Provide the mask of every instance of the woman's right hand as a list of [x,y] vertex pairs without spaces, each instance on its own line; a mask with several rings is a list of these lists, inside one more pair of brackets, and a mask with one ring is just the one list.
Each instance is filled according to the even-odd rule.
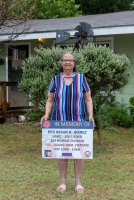
[[41,119],[40,124],[42,127],[42,121],[45,120],[45,121],[49,119],[49,116],[45,114]]

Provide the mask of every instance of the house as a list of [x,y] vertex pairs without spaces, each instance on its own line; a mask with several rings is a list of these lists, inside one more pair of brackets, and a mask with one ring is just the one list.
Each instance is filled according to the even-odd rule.
[[[129,98],[134,95],[134,41],[134,11],[123,11],[125,12],[120,12],[105,14],[92,15],[66,18],[52,19],[32,20],[28,31],[24,34],[19,36],[15,42],[11,43],[7,43],[6,46],[0,46],[0,59],[3,58],[5,62],[0,64],[0,81],[16,81],[20,80],[21,76],[21,65],[23,60],[32,54],[35,54],[34,47],[39,46],[41,42],[44,47],[50,47],[56,45],[55,41],[56,39],[56,31],[57,29],[66,31],[70,33],[70,39],[63,42],[58,45],[64,46],[75,42],[74,33],[77,31],[73,29],[81,22],[85,22],[90,23],[94,32],[94,42],[101,44],[107,44],[116,53],[121,54],[125,54],[131,61],[131,65],[130,70],[132,74],[129,80],[129,82],[124,89],[122,94],[116,93],[117,101],[121,101],[123,97],[125,103],[129,105]],[[16,86],[10,86],[7,91],[7,101],[10,101],[12,106],[20,106],[24,105],[27,106],[28,104],[25,100],[25,93],[18,91]],[[10,27],[10,29],[5,31],[0,37],[1,41],[9,36],[12,31]]]

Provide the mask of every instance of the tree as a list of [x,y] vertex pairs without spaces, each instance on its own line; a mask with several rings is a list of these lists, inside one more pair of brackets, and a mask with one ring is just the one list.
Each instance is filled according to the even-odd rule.
[[86,46],[82,49],[80,49],[80,53],[77,54],[77,55],[79,70],[82,73],[84,73],[91,88],[92,97],[93,99],[94,113],[95,123],[100,142],[102,144],[103,144],[101,135],[100,131],[100,127],[104,127],[103,126],[100,121],[100,113],[102,117],[106,112],[102,109],[102,105],[107,104],[111,104],[114,98],[114,95],[113,97],[115,91],[122,92],[122,91],[124,87],[128,82],[128,81],[130,74],[127,70],[129,69],[130,64],[131,64],[129,59],[124,54],[120,55],[116,54],[111,50],[105,46],[101,46],[88,45],[90,46]]
[[78,12],[79,7],[80,6],[75,3],[75,0],[39,0],[38,2],[38,6],[39,12],[36,12],[36,18],[41,19],[59,18],[63,18],[77,16],[82,15],[82,12],[79,10]]
[[[34,13],[33,10],[34,10],[36,6],[37,0],[1,0],[0,3],[0,42],[11,41],[18,37],[20,34],[24,34],[29,28],[31,25],[30,21],[28,20],[34,17]],[[5,33],[8,34],[8,37],[5,37]]]
[[[112,97],[114,91],[121,91],[128,81],[129,75],[128,69],[130,65],[129,59],[124,55],[118,55],[105,46],[96,46],[91,44],[80,48],[79,51],[73,51],[76,55],[77,59],[77,66],[78,72],[85,74],[91,90],[93,100],[94,110],[94,115],[95,119],[96,127],[101,143],[102,143],[101,137],[100,130],[101,125],[99,119],[98,114],[100,111],[101,107],[105,102],[109,102]],[[51,78],[56,74],[59,73],[59,69],[61,56],[64,52],[73,50],[73,47],[69,47],[62,49],[59,47],[56,48],[52,47],[52,49],[47,48],[35,49],[37,56],[32,56],[25,61],[22,68],[23,72],[22,78],[20,82],[19,87],[21,91],[27,92],[28,96],[28,100],[35,104],[37,100],[39,108],[44,108],[45,103],[47,95],[47,92]]]
[[85,0],[75,0],[76,4],[79,4],[80,5],[79,9],[83,11],[82,12],[86,15],[94,14],[109,13],[121,11],[133,10],[134,9],[133,0],[87,0],[89,1]]

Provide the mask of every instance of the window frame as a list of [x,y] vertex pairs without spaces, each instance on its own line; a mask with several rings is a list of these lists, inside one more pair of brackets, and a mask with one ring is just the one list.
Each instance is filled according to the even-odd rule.
[[[108,44],[110,49],[113,50],[114,50],[114,37],[112,36],[108,37],[94,37],[93,43],[96,44]],[[69,39],[60,43],[57,43],[56,45],[56,40],[53,40],[53,46],[59,46],[63,47],[61,46],[71,45],[75,44],[76,40],[77,39],[71,38],[73,39]]]
[[93,43],[97,44],[101,44],[99,45],[104,44],[109,44],[109,48],[112,50],[114,50],[114,37],[112,36],[110,37],[99,37],[95,38],[95,42]]

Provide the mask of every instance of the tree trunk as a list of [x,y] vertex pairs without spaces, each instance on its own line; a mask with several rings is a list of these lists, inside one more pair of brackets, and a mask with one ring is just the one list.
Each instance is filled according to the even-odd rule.
[[98,136],[100,145],[103,145],[103,142],[101,134],[100,128],[96,128],[96,129]]
[[98,124],[96,120],[95,122],[95,125],[94,130],[98,132],[97,133],[99,140],[100,145],[103,145],[103,142],[100,129]]

